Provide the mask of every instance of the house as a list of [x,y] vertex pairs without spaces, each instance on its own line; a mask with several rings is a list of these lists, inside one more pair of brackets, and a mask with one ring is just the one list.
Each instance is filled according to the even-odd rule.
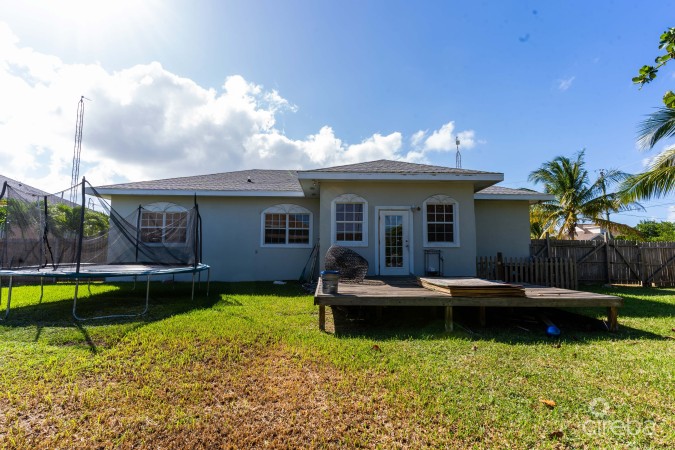
[[4,198],[13,195],[30,202],[39,201],[46,196],[50,197],[50,202],[61,203],[73,207],[78,205],[77,203],[73,203],[68,199],[70,195],[70,190],[65,190],[56,194],[52,194],[3,175],[0,175],[0,191],[5,184],[6,184],[12,188],[13,191],[11,195],[7,192],[4,193]]
[[2,189],[2,186],[6,183],[16,189],[16,192],[24,198],[29,200],[33,200],[50,194],[46,192],[34,187],[25,184],[21,182],[5,176],[0,174],[0,189]]
[[474,276],[476,269],[476,257],[502,253],[509,256],[529,256],[529,204],[549,200],[551,196],[528,190],[494,186],[504,178],[502,173],[471,170],[385,160],[310,170],[251,170],[111,185],[96,188],[99,193],[111,199],[112,207],[123,215],[130,214],[142,205],[149,215],[141,218],[141,235],[148,239],[164,239],[151,231],[162,224],[181,223],[179,219],[193,204],[196,195],[203,224],[203,262],[212,265],[211,279],[225,281],[297,279],[305,266],[315,244],[319,244],[320,262],[331,244],[346,246],[361,254],[369,263],[369,275],[423,275],[425,271],[425,250],[439,250],[443,260],[443,276]]
[[575,231],[574,240],[602,240],[604,237],[605,229],[598,225],[594,223],[589,223],[587,224],[579,224],[575,227]]

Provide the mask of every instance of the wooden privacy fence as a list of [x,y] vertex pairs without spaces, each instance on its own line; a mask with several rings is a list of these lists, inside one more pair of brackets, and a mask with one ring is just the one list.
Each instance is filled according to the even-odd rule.
[[577,289],[577,274],[576,265],[573,260],[564,258],[515,258],[503,257],[499,254],[495,257],[477,257],[477,277],[516,283],[527,283],[550,287],[555,287],[567,289]]
[[532,257],[548,257],[570,259],[576,263],[578,282],[592,283],[641,284],[645,286],[655,285],[661,287],[675,286],[675,242],[644,242],[608,240],[559,240],[549,239],[531,240],[530,251]]

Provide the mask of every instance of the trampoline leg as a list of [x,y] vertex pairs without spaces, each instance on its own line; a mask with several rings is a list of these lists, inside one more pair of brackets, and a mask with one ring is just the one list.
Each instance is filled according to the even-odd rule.
[[88,288],[88,292],[90,297],[92,296],[91,287],[91,277],[90,279],[89,277],[87,286]]
[[146,291],[146,299],[144,311],[137,315],[143,315],[148,311],[149,307],[149,302],[150,282],[150,275],[147,276]]
[[210,269],[211,268],[207,269],[207,297],[209,296],[210,284]]
[[192,287],[191,298],[192,302],[194,300],[195,282],[195,274],[193,271],[192,276]]
[[[5,320],[8,318],[10,310],[11,299],[12,285],[12,278],[10,275],[9,280],[8,293],[6,310],[4,316],[0,320]],[[1,303],[2,285],[1,280],[1,276],[0,278],[0,305]]]
[[77,316],[76,309],[78,296],[79,282],[79,278],[76,278],[76,281],[74,293],[73,306],[72,314],[75,319],[78,320],[83,320]]
[[42,300],[43,300],[44,288],[44,277],[40,277],[40,289],[41,289],[39,301],[38,303],[41,304]]

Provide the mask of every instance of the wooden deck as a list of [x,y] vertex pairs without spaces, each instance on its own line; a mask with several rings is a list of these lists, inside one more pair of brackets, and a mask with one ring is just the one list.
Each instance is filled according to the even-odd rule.
[[314,304],[319,306],[319,328],[325,331],[325,306],[445,306],[445,331],[453,331],[453,307],[471,306],[479,307],[481,324],[485,324],[485,307],[606,307],[608,311],[608,322],[610,331],[618,331],[618,308],[624,305],[621,297],[565,289],[544,287],[532,285],[524,285],[525,297],[467,297],[459,297],[421,287],[415,278],[380,278],[382,279],[367,280],[363,283],[339,283],[338,294],[332,295],[323,293],[320,279],[315,293]]

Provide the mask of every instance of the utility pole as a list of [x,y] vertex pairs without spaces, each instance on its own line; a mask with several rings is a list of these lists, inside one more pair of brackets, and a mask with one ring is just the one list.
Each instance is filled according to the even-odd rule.
[[461,155],[459,149],[460,141],[457,135],[456,140],[456,145],[457,149],[456,154],[456,168],[462,168],[462,164]]

